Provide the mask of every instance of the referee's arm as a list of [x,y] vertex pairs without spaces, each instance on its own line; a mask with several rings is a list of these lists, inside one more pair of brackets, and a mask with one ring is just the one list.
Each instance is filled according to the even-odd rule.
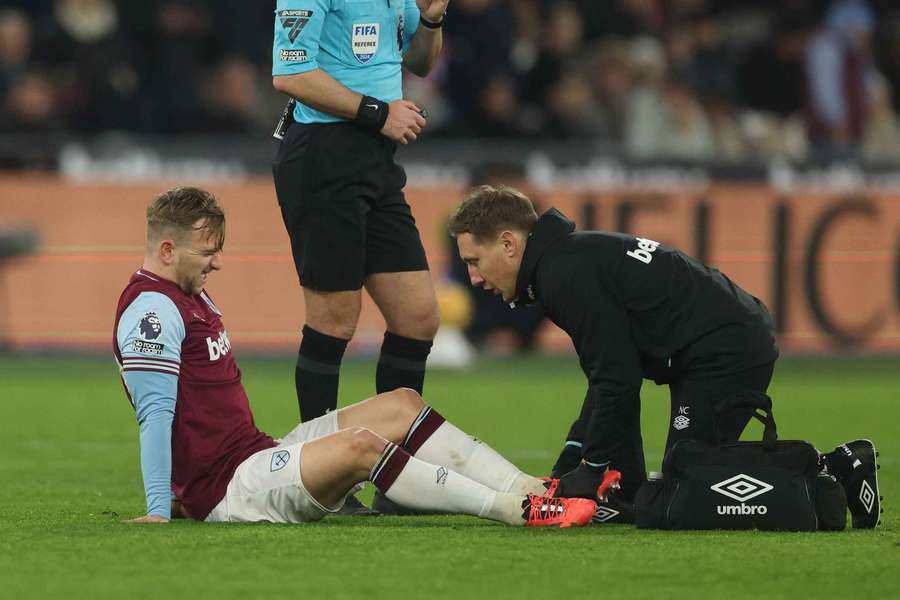
[[[316,69],[300,74],[273,76],[273,88],[317,110],[352,121],[357,118],[364,96],[351,90],[320,69]],[[388,138],[405,145],[415,140],[427,123],[421,115],[418,107],[411,101],[400,99],[389,103],[387,118],[380,132]]]
[[427,76],[436,63],[442,49],[442,28],[430,28],[420,25],[417,29],[411,41],[410,48],[403,60],[403,66],[410,72],[420,77]]
[[276,90],[292,97],[306,105],[317,110],[339,117],[350,120],[356,117],[363,96],[346,87],[319,68],[302,73],[289,75],[277,75],[273,77],[273,85]]

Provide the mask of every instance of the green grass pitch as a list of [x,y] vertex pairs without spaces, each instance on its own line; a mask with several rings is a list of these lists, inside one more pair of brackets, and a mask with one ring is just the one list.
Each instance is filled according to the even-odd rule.
[[[463,517],[334,517],[306,526],[176,523],[164,526],[126,526],[121,519],[141,514],[143,506],[136,424],[121,388],[112,358],[4,358],[0,367],[0,598],[324,598],[767,598],[900,598],[900,461],[900,370],[897,359],[813,359],[781,361],[771,388],[781,437],[806,439],[825,450],[854,437],[872,437],[881,451],[880,484],[887,501],[882,527],[874,531],[803,534],[748,532],[645,532],[626,526],[593,526],[577,530],[524,530]],[[528,472],[545,475],[581,402],[584,384],[574,358],[532,359],[484,362],[468,373],[430,371],[426,383],[426,400],[461,427],[488,442]],[[258,426],[276,436],[293,428],[296,413],[290,360],[240,360]],[[643,426],[649,469],[658,469],[668,413],[668,392],[647,382],[643,394]],[[372,393],[375,361],[353,361],[343,367],[341,402],[353,402]],[[747,436],[759,435],[759,427],[751,427]]]

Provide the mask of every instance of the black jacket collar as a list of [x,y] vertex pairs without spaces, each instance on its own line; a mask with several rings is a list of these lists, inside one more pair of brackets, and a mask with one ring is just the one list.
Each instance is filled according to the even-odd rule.
[[561,238],[575,230],[575,224],[555,208],[551,208],[539,218],[534,229],[529,235],[517,278],[517,294],[516,303],[533,303],[536,299],[534,288],[537,266],[545,251]]

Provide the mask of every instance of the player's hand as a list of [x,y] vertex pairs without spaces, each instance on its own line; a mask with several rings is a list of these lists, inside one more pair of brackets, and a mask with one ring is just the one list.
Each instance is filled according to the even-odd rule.
[[151,514],[123,521],[126,523],[132,524],[165,523],[169,523],[169,519],[156,515]]
[[390,103],[387,121],[381,130],[382,134],[391,139],[405,145],[416,140],[418,135],[426,125],[426,120],[420,113],[420,109],[411,101],[400,99]]
[[449,0],[415,0],[420,11],[421,16],[427,21],[432,22],[436,22],[440,21],[446,12]]
[[181,502],[176,499],[171,501],[171,519],[183,519],[187,518],[187,516],[183,509]]
[[578,497],[592,499],[596,499],[597,490],[603,480],[606,467],[592,467],[582,462],[578,467],[562,476],[555,495],[557,497]]

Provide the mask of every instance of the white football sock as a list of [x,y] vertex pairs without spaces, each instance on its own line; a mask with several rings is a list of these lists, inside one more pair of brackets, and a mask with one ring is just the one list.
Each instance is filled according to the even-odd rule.
[[512,525],[520,525],[524,523],[521,504],[524,499],[524,495],[500,493],[445,467],[428,463],[411,456],[391,486],[384,492],[387,498],[405,507],[423,511],[447,512],[471,515],[490,519]]
[[542,495],[545,490],[542,480],[526,474],[485,443],[470,436],[449,422],[444,421],[413,455],[426,462],[445,466],[454,471],[497,491],[524,495],[530,493]]

